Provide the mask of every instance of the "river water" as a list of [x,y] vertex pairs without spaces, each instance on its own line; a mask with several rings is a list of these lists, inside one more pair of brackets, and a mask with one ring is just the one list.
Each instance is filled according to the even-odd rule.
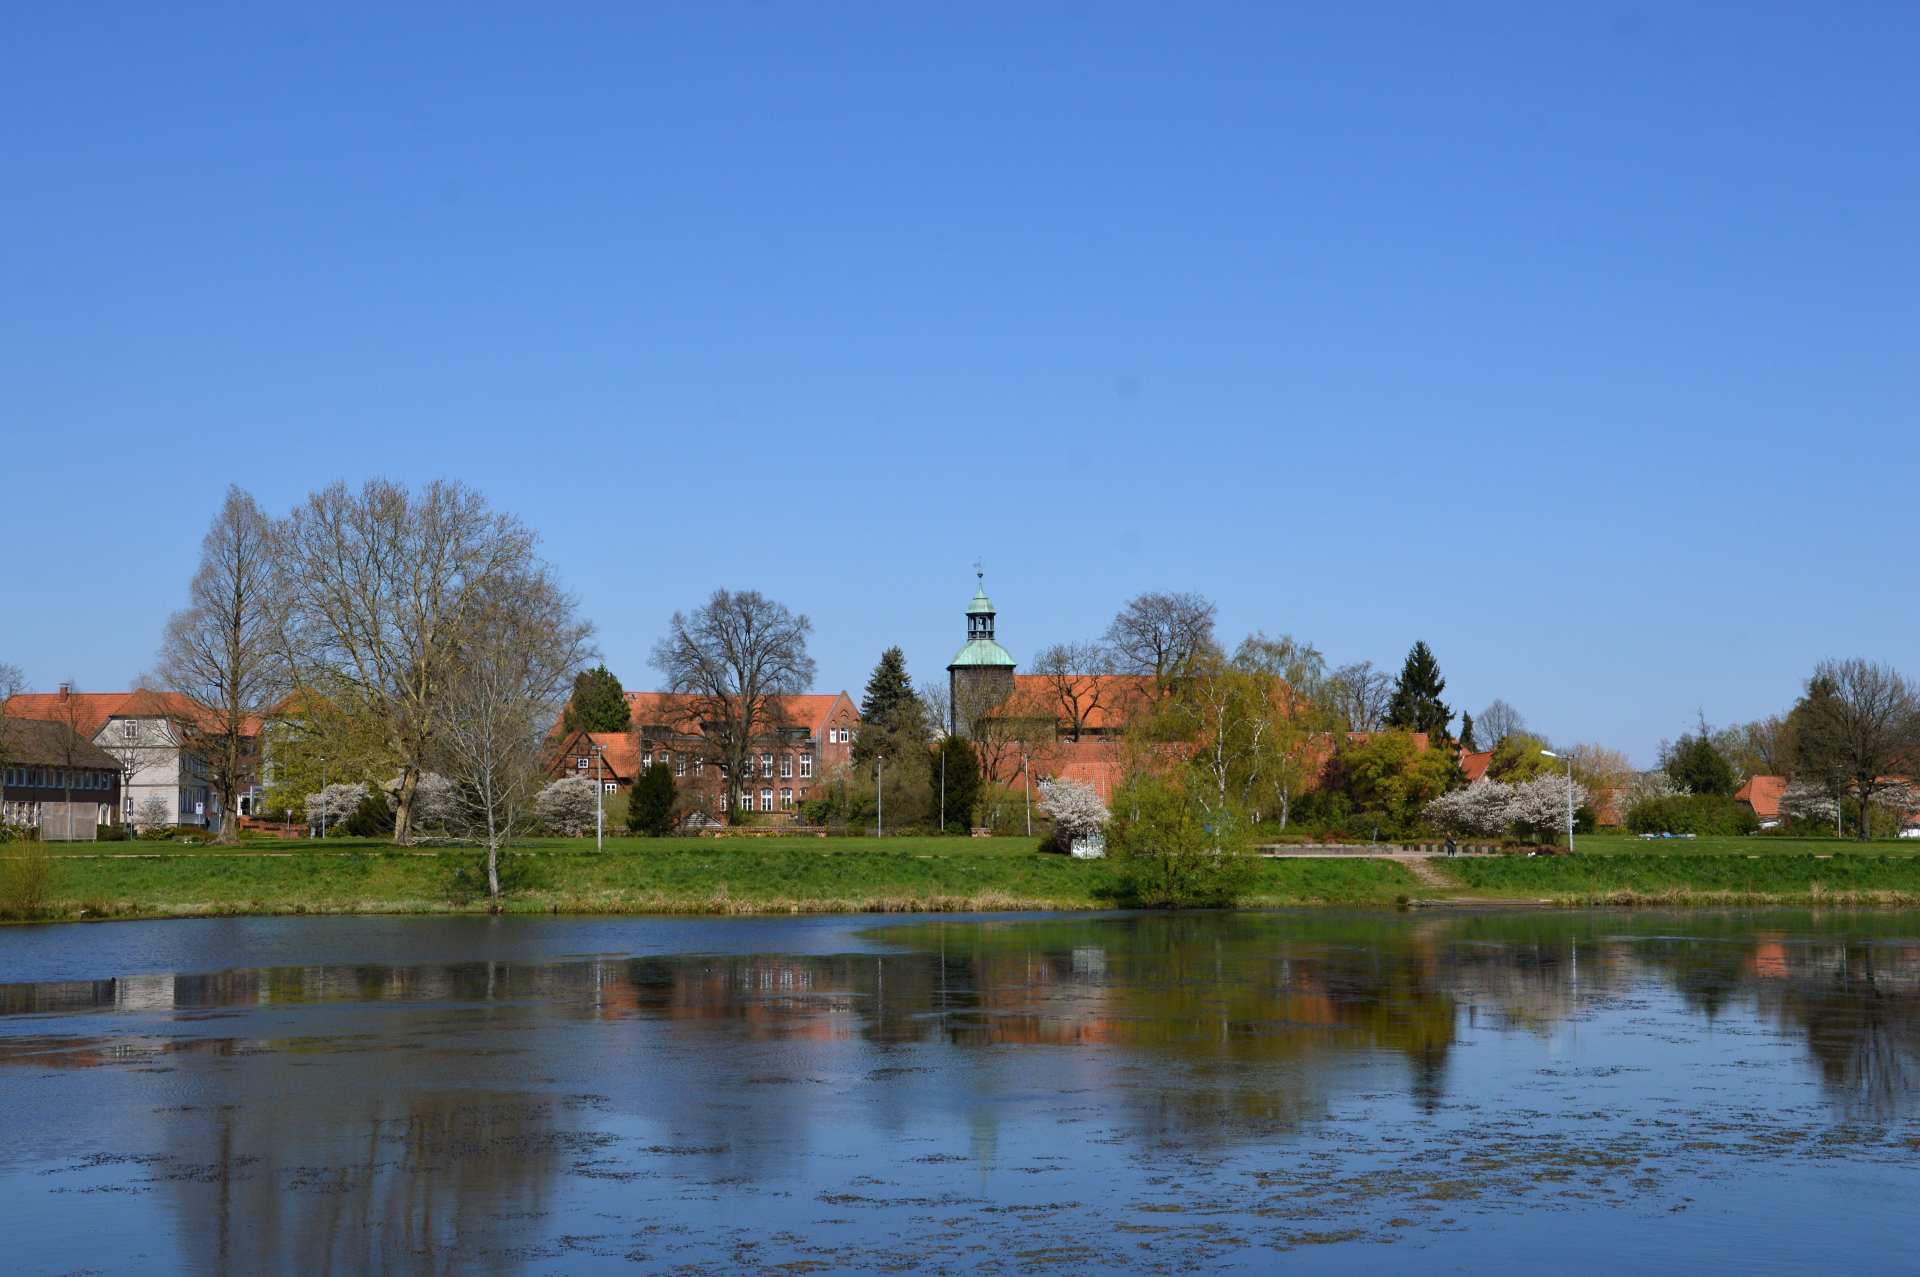
[[1380,1271],[1385,1266],[1489,1273],[1914,1270],[1909,1225],[1920,1182],[1920,914],[1554,913],[1373,915],[1279,912],[948,919],[245,919],[0,929],[0,1194],[8,1273],[616,1273]]

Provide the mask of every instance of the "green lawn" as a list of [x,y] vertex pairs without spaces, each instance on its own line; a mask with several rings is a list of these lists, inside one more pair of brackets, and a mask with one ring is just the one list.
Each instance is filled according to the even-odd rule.
[[1576,849],[1580,855],[1685,856],[1744,855],[1759,856],[1794,855],[1833,855],[1920,856],[1920,839],[1880,839],[1863,842],[1850,839],[1785,837],[1766,835],[1738,836],[1704,836],[1691,839],[1644,839],[1625,833],[1580,834],[1576,838]]
[[1610,854],[1583,854],[1567,857],[1506,857],[1452,861],[1445,868],[1465,885],[1464,895],[1523,900],[1545,900],[1564,905],[1623,904],[1807,904],[1920,905],[1920,858],[1910,854],[1749,854],[1632,854],[1621,849]]
[[[541,839],[505,857],[510,911],[605,913],[721,913],[1087,909],[1113,906],[1111,866],[1040,853],[1029,839],[927,838],[617,839],[596,855],[591,840]],[[267,844],[228,849],[150,844],[109,844],[60,848],[53,867],[52,912],[57,917],[137,917],[231,913],[448,912],[480,910],[485,904],[474,892],[478,854],[455,848],[400,849],[356,839]],[[1418,890],[1412,875],[1390,862],[1302,860],[1264,863],[1253,905],[1325,903],[1389,906]]]
[[[1039,839],[1023,837],[968,838],[949,836],[828,837],[792,836],[649,838],[609,834],[604,841],[604,853],[597,852],[594,838],[539,837],[520,840],[515,851],[581,855],[652,855],[691,848],[756,849],[772,852],[806,852],[821,854],[855,851],[937,856],[1033,855]],[[75,856],[208,855],[291,855],[321,853],[382,853],[398,851],[389,840],[331,836],[325,839],[285,840],[250,836],[234,847],[201,842],[145,841],[44,844],[55,855]],[[408,850],[421,853],[467,853],[470,848],[427,840]]]
[[[1027,838],[856,837],[676,838],[655,840],[619,837],[598,854],[591,839],[536,839],[505,857],[509,911],[583,913],[736,913],[1094,909],[1114,904],[1112,867],[1043,853]],[[1561,904],[1920,904],[1920,848],[1907,843],[1737,838],[1656,841],[1603,835],[1581,838],[1577,856],[1468,858],[1431,862],[1451,883],[1425,884],[1398,863],[1362,857],[1264,861],[1250,906],[1330,904],[1389,908],[1399,902],[1478,898]],[[474,850],[450,847],[395,848],[383,842],[338,838],[321,841],[257,841],[233,849],[152,842],[52,845],[51,916],[68,918],[184,916],[230,913],[472,912],[482,910]]]

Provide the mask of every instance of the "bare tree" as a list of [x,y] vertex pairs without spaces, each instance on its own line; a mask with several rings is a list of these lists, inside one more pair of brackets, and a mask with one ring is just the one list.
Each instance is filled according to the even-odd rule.
[[948,685],[936,681],[929,681],[921,684],[916,693],[921,703],[922,712],[935,740],[944,739],[952,729],[952,700]]
[[7,762],[8,739],[5,726],[9,715],[9,703],[13,697],[23,691],[25,686],[24,675],[18,666],[10,663],[0,662],[0,768],[4,768]]
[[222,813],[218,841],[230,843],[238,839],[238,794],[248,772],[257,766],[259,734],[266,715],[286,688],[281,656],[281,618],[270,523],[250,494],[232,485],[202,544],[200,564],[189,586],[189,605],[170,619],[159,656],[158,681],[189,704],[180,726],[186,747],[207,760],[210,784],[221,799]]
[[1186,673],[1197,659],[1214,647],[1215,605],[1196,593],[1147,592],[1132,598],[1111,621],[1105,637],[1120,672],[1151,676],[1157,689],[1163,689],[1169,681]]
[[737,811],[739,793],[757,742],[785,722],[785,697],[807,690],[815,676],[815,663],[806,651],[810,620],[752,590],[733,592],[721,589],[690,614],[674,612],[667,633],[655,647],[651,662],[664,676],[671,691],[692,699],[695,720],[704,725],[704,740],[726,770],[726,802],[730,820]]
[[482,496],[458,482],[434,481],[415,494],[400,484],[375,479],[354,493],[340,482],[310,496],[280,528],[291,650],[301,688],[350,717],[364,717],[377,726],[400,770],[400,783],[395,794],[395,842],[406,844],[414,837],[413,796],[441,723],[444,690],[453,685],[480,618],[488,614],[495,588],[536,572],[535,537],[517,518],[493,511]]
[[1494,749],[1508,736],[1524,732],[1526,728],[1524,717],[1504,700],[1496,698],[1474,719],[1477,741],[1483,749]]
[[1844,778],[1859,807],[1858,839],[1870,837],[1870,808],[1878,794],[1906,783],[1889,774],[1920,757],[1920,699],[1911,685],[1889,666],[1859,658],[1821,661],[1808,681],[1806,693],[1793,713],[1797,750],[1806,779]]
[[1786,775],[1791,772],[1794,759],[1793,728],[1787,718],[1777,714],[1748,723],[1739,729],[1742,739],[1739,760],[1746,774]]
[[1384,721],[1392,693],[1393,680],[1386,672],[1375,670],[1369,660],[1341,666],[1326,677],[1323,694],[1326,706],[1336,718],[1344,722],[1348,731],[1370,732],[1379,730]]
[[1109,703],[1114,693],[1114,685],[1105,677],[1113,672],[1113,657],[1109,649],[1091,641],[1056,644],[1045,649],[1035,658],[1034,673],[1042,678],[1052,705],[1067,723],[1070,739],[1078,741],[1097,713],[1104,708],[1116,708]]
[[494,583],[459,644],[445,691],[431,758],[436,770],[452,784],[445,821],[452,834],[480,843],[485,851],[489,900],[497,913],[501,892],[498,857],[513,838],[530,829],[544,778],[545,733],[563,707],[573,678],[592,656],[590,626],[576,618],[574,601],[560,590],[542,568]]
[[141,829],[163,828],[173,823],[174,815],[171,804],[165,799],[157,795],[151,795],[140,803],[133,822]]

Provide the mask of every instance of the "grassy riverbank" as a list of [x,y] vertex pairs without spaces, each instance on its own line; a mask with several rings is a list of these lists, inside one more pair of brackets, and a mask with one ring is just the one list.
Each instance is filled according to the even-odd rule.
[[[610,839],[603,854],[588,840],[543,839],[505,858],[509,912],[708,914],[1032,910],[1084,910],[1114,906],[1110,867],[1037,852],[1029,839]],[[257,843],[234,849],[146,844],[103,844],[61,848],[54,854],[48,917],[119,918],[288,913],[435,913],[484,911],[485,901],[476,894],[478,854],[458,849],[401,850],[353,839],[319,843]],[[1392,905],[1419,885],[1405,869],[1391,863],[1359,859],[1348,861],[1292,861],[1266,864],[1255,904]]]
[[[1114,906],[1111,867],[1038,853],[1028,839],[908,838],[653,840],[619,838],[596,854],[591,840],[541,839],[505,858],[509,912],[710,914],[1034,910],[1086,910]],[[1458,900],[1564,905],[1920,905],[1920,858],[1912,844],[1817,841],[1804,846],[1763,839],[1700,840],[1692,845],[1591,837],[1574,857],[1461,859],[1425,862],[1423,876],[1396,862],[1358,857],[1266,861],[1250,904],[1378,907]],[[483,912],[475,852],[449,848],[400,849],[361,839],[257,843],[235,849],[148,843],[53,846],[44,917],[56,919],[169,917],[231,914]],[[0,857],[20,854],[18,845],[0,848]]]

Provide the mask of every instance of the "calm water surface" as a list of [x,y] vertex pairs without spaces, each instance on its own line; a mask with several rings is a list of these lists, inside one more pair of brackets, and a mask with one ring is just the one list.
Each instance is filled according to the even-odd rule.
[[1388,1266],[1480,1272],[1915,1271],[1911,1223],[1920,1183],[1920,914],[1554,914],[1345,916],[1317,913],[904,920],[273,919],[0,929],[0,1185],[8,1272],[478,1273],[1379,1271]]

